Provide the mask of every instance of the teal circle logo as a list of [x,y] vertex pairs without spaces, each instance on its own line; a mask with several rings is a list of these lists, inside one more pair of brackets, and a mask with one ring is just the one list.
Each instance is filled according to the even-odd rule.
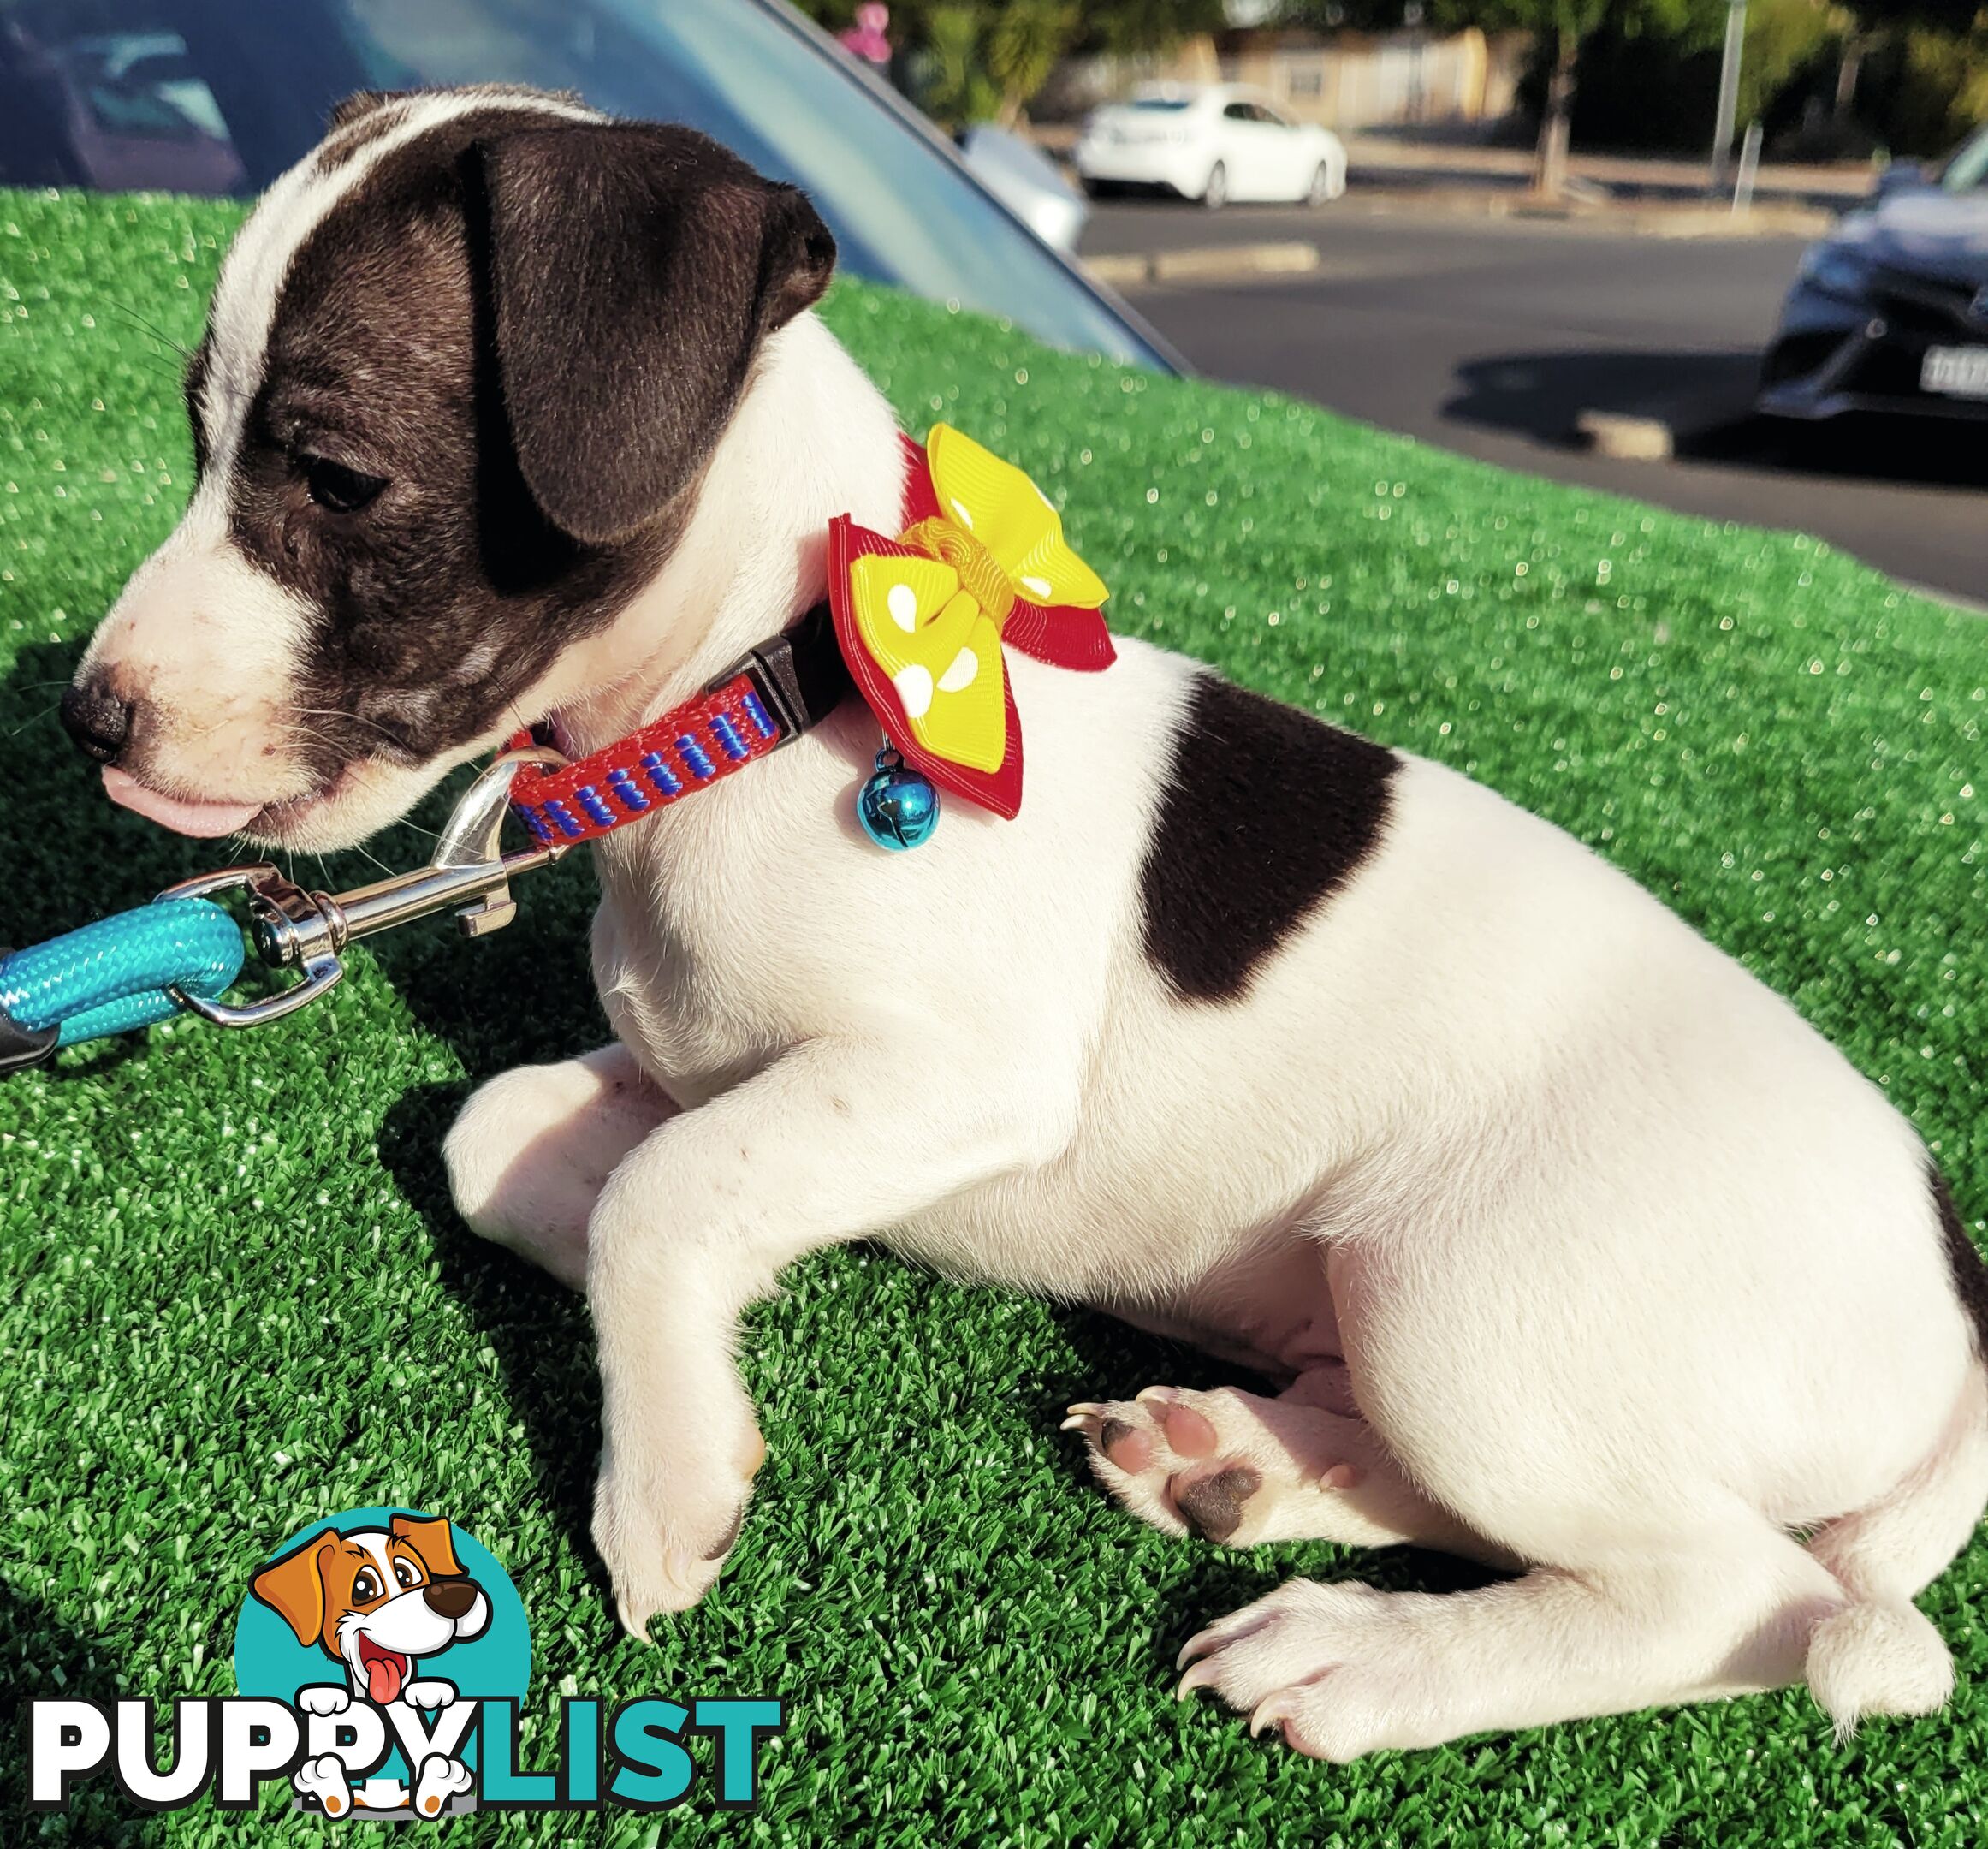
[[236,1628],[233,1662],[240,1695],[270,1698],[300,1709],[314,1737],[291,1778],[301,1807],[330,1816],[433,1817],[474,1808],[476,1747],[472,1719],[478,1703],[525,1701],[531,1668],[527,1615],[506,1570],[489,1551],[448,1518],[389,1505],[347,1511],[302,1525],[273,1550],[251,1576]]

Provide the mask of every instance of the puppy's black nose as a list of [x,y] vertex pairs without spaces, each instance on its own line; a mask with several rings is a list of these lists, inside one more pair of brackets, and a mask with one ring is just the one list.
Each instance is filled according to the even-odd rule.
[[72,685],[63,692],[60,704],[60,721],[74,741],[88,757],[107,764],[113,762],[126,742],[130,730],[131,708],[114,695],[104,681],[93,681],[83,686]]
[[478,1589],[473,1581],[465,1578],[433,1581],[424,1588],[423,1596],[425,1603],[438,1614],[452,1620],[460,1620],[472,1609],[478,1595]]

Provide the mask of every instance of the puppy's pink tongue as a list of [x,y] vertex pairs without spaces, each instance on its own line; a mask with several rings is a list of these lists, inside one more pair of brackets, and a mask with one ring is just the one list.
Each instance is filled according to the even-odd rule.
[[260,806],[191,801],[171,797],[152,790],[122,770],[107,764],[102,770],[103,785],[110,800],[172,830],[193,837],[214,838],[244,829],[260,811]]
[[394,1701],[401,1691],[402,1678],[400,1662],[395,1659],[373,1658],[367,1664],[370,1700],[375,1704],[383,1706]]

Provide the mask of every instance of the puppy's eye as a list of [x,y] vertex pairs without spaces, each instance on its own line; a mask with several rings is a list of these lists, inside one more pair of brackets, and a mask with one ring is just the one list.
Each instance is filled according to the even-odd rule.
[[353,1589],[353,1599],[355,1603],[367,1603],[378,1597],[382,1590],[379,1581],[371,1568],[362,1569],[355,1578]]
[[385,479],[366,475],[323,457],[306,455],[300,460],[308,494],[316,505],[342,514],[357,512],[371,503],[388,485]]
[[411,1565],[404,1560],[396,1559],[393,1563],[395,1575],[397,1584],[403,1589],[413,1586],[417,1582],[418,1577]]

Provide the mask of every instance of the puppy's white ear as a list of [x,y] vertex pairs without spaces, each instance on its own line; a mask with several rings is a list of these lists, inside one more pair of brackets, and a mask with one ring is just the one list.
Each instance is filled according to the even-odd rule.
[[803,193],[765,180],[710,138],[679,126],[574,123],[501,136],[480,147],[481,201],[470,187],[470,238],[489,288],[489,315],[503,403],[519,472],[546,519],[583,545],[622,541],[664,514],[697,479],[731,415],[763,339],[821,296],[834,270],[835,242]]
[[312,1645],[320,1642],[325,1616],[324,1562],[340,1538],[335,1531],[326,1529],[261,1570],[252,1583],[252,1595],[286,1620],[300,1644]]

